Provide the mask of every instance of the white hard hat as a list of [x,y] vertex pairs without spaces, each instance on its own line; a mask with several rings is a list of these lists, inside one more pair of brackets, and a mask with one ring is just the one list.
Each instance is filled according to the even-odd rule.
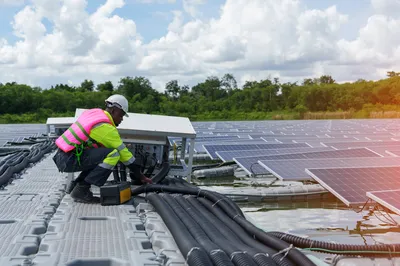
[[108,98],[105,101],[108,107],[116,107],[123,110],[125,112],[125,116],[129,117],[128,114],[128,105],[129,107],[128,101],[123,95],[115,94],[113,95],[112,95]]

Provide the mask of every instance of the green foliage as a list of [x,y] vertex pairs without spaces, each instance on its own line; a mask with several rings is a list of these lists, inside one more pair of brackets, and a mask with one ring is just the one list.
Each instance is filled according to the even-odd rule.
[[93,91],[94,89],[94,85],[93,81],[90,80],[86,80],[81,83],[81,88],[80,86],[81,91]]
[[111,81],[107,81],[107,82],[100,84],[97,85],[97,91],[108,92],[111,94],[113,92],[114,88],[114,87]]
[[325,75],[318,78],[307,78],[299,85],[295,83],[281,83],[278,78],[246,81],[240,89],[233,75],[228,73],[221,77],[211,76],[191,88],[186,85],[180,85],[178,80],[172,80],[166,83],[164,92],[157,91],[146,77],[123,77],[115,88],[110,80],[95,87],[94,82],[90,80],[84,80],[78,88],[65,84],[57,84],[46,89],[19,84],[15,82],[0,84],[0,123],[26,123],[45,122],[48,117],[61,116],[72,116],[76,108],[103,108],[105,99],[115,92],[125,95],[129,102],[131,112],[154,114],[162,114],[176,116],[186,116],[193,120],[248,120],[271,119],[328,119],[351,118],[385,118],[400,117],[400,73],[388,70],[388,78],[377,81],[369,81],[360,79],[353,83],[337,84],[331,76]]

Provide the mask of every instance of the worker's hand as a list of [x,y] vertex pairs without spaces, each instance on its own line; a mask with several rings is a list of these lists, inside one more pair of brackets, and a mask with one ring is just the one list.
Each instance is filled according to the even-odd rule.
[[153,180],[147,177],[142,174],[140,180],[142,183],[150,184],[154,183],[151,181]]

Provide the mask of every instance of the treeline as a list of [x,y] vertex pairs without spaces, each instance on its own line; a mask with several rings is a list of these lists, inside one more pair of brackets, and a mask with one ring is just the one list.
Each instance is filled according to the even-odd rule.
[[[0,84],[0,123],[44,122],[49,116],[73,116],[75,108],[83,108],[104,107],[104,101],[110,94],[119,93],[125,95],[129,100],[131,112],[180,116],[187,116],[193,121],[199,120],[290,119],[313,118],[337,118],[312,116],[311,113],[344,113],[346,118],[363,118],[376,117],[377,113],[388,111],[397,113],[400,102],[400,74],[390,70],[387,78],[379,81],[371,81],[361,80],[351,83],[337,84],[333,78],[327,75],[312,79],[305,79],[301,84],[293,83],[281,83],[278,78],[255,81],[248,81],[240,88],[232,74],[226,74],[221,77],[211,76],[202,82],[192,87],[182,85],[176,80],[169,81],[164,88],[155,89],[146,77],[123,77],[115,87],[110,81],[95,86],[93,81],[85,80],[77,87],[64,84],[59,84],[46,89],[14,83]],[[340,114],[338,118],[343,118]]]

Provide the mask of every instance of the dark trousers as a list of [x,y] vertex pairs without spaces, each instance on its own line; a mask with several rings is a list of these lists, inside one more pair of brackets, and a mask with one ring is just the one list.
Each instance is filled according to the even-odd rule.
[[74,151],[66,153],[59,149],[53,158],[53,162],[54,161],[59,171],[62,172],[72,173],[81,171],[80,175],[76,179],[77,182],[86,182],[98,186],[102,186],[107,180],[112,171],[111,169],[107,169],[99,166],[107,156],[110,153],[115,149],[109,148],[93,148],[91,149],[85,149],[80,157],[80,165]]

